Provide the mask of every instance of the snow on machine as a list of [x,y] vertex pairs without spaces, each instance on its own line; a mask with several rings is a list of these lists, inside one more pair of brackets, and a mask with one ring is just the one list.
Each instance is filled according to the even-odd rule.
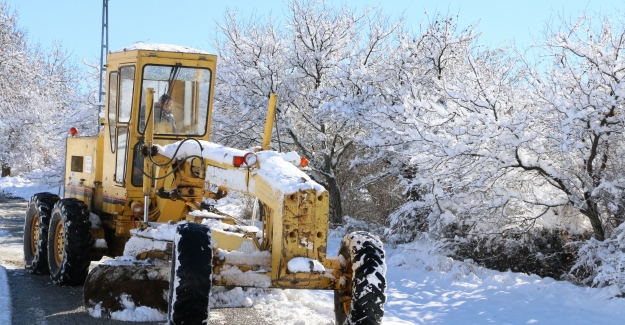
[[[386,268],[382,243],[374,236],[362,231],[345,235],[337,256],[327,256],[328,216],[328,192],[303,172],[308,161],[294,153],[269,151],[276,97],[271,94],[262,146],[245,150],[230,148],[209,142],[216,63],[216,56],[188,48],[143,44],[107,54],[106,115],[99,121],[103,127],[96,137],[69,137],[67,141],[64,199],[50,193],[38,193],[31,198],[26,215],[24,237],[25,266],[31,274],[49,274],[57,285],[84,285],[84,305],[104,316],[123,309],[123,301],[132,301],[137,307],[146,306],[166,312],[170,324],[200,324],[208,319],[211,286],[334,290],[336,324],[380,324],[383,313]],[[254,196],[259,204],[258,222],[245,222],[202,203],[206,199],[218,199],[228,195],[229,190]],[[104,255],[115,258],[104,261],[89,271],[90,262],[100,260]]]

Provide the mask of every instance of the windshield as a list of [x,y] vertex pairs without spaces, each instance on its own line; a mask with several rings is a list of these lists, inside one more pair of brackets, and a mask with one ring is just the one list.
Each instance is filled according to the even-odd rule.
[[203,136],[206,132],[211,74],[210,69],[200,68],[191,68],[176,66],[168,66],[146,65],[143,72],[139,132],[143,133],[145,129],[146,109],[146,88],[154,88],[155,92],[154,97],[154,134],[179,135],[188,135]]

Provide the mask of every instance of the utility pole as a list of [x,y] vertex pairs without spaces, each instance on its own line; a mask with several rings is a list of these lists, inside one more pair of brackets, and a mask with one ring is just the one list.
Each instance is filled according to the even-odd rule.
[[101,116],[104,106],[103,99],[105,95],[104,85],[103,85],[106,73],[105,58],[108,52],[108,46],[109,42],[108,35],[108,4],[109,0],[103,0],[102,19],[101,44],[100,68],[99,85],[99,91],[98,102],[100,125],[103,125],[104,121]]

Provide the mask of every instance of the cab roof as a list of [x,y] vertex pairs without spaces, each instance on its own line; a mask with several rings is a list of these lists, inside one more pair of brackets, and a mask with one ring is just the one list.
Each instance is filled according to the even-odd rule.
[[152,51],[173,52],[184,53],[205,54],[209,54],[208,52],[190,47],[170,44],[147,43],[141,42],[137,42],[130,45],[117,50],[110,52],[115,53],[131,51],[140,50]]

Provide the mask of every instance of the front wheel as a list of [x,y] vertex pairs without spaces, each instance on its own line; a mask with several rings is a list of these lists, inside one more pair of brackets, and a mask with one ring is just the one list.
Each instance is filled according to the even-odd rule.
[[212,282],[212,258],[213,254],[211,242],[211,231],[209,227],[194,223],[185,223],[177,226],[175,238],[171,265],[169,299],[168,324],[180,324],[191,325],[208,324],[209,310],[209,299]]
[[24,227],[24,250],[25,266],[29,273],[38,274],[49,274],[47,255],[48,226],[50,218],[51,211],[55,203],[59,200],[59,196],[49,193],[37,193],[32,196],[29,202],[26,215]]
[[386,280],[386,268],[385,257],[382,243],[377,237],[366,232],[359,231],[347,235],[343,238],[339,251],[339,260],[343,269],[345,276],[341,277],[341,289],[334,292],[335,306],[335,316],[337,325],[377,325],[381,324],[384,311]]
[[83,285],[88,273],[88,269],[90,262],[91,237],[89,215],[88,207],[80,200],[73,198],[66,198],[57,202],[53,208],[49,225],[48,240],[48,260],[51,278],[54,283],[60,285]]

